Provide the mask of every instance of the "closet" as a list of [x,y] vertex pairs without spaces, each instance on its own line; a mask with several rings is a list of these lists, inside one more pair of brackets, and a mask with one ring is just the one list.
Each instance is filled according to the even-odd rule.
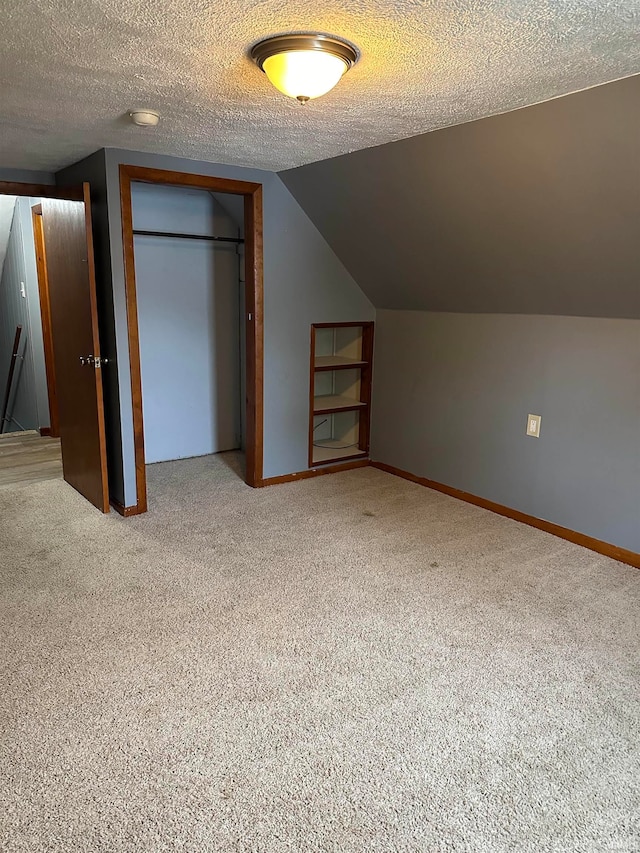
[[242,197],[194,189],[137,182],[132,184],[133,229],[144,425],[145,459],[148,463],[205,455],[244,447],[244,304],[244,215]]

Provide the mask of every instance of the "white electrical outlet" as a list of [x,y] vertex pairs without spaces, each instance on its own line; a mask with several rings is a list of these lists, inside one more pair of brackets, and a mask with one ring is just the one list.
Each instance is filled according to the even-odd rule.
[[534,437],[540,437],[540,432],[541,416],[534,414],[529,414],[528,417],[526,435]]

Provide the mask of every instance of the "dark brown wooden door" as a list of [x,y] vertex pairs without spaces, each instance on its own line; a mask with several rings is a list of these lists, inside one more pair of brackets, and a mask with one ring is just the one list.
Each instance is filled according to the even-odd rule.
[[101,362],[98,331],[95,276],[88,183],[84,184],[84,202],[58,199],[42,199],[42,220],[46,258],[59,420],[64,479],[101,511],[109,512]]

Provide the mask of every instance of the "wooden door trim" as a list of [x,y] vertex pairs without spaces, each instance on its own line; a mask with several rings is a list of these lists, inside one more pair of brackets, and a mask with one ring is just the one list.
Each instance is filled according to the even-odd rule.
[[[85,215],[84,219],[85,223],[87,254],[86,262],[89,282],[89,293],[92,322],[93,354],[95,358],[99,358],[101,354],[99,334],[99,326],[97,302],[97,285],[95,271],[95,264],[90,187],[90,183],[84,182],[82,186]],[[95,371],[98,417],[98,437],[99,441],[102,479],[102,511],[107,514],[110,510],[105,417],[104,406],[104,393],[101,367],[97,367]]]
[[136,479],[136,514],[147,511],[147,501],[140,352],[135,271],[131,185],[133,181],[206,190],[244,196],[245,221],[246,383],[246,483],[253,487],[261,487],[263,483],[263,377],[264,373],[263,284],[263,216],[262,185],[258,183],[122,164],[119,169],[122,230],[130,371],[132,398]]
[[120,515],[126,518],[129,517],[140,514],[138,510],[137,505],[133,505],[128,507],[123,506],[120,502],[112,498],[111,503],[112,508]]
[[20,196],[52,198],[57,199],[75,201],[84,201],[82,186],[61,187],[54,185],[0,181],[0,194]]
[[59,422],[56,383],[49,296],[49,289],[46,265],[46,251],[42,221],[42,207],[39,203],[31,208],[34,238],[40,309],[44,352],[45,370],[47,385],[50,425],[48,435],[59,438]]

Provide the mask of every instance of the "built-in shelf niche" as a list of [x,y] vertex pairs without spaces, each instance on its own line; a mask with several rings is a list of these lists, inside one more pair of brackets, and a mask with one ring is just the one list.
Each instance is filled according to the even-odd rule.
[[369,450],[369,434],[373,337],[373,322],[336,324],[314,324],[311,329],[311,375],[309,453],[309,467],[352,458],[366,457]]

